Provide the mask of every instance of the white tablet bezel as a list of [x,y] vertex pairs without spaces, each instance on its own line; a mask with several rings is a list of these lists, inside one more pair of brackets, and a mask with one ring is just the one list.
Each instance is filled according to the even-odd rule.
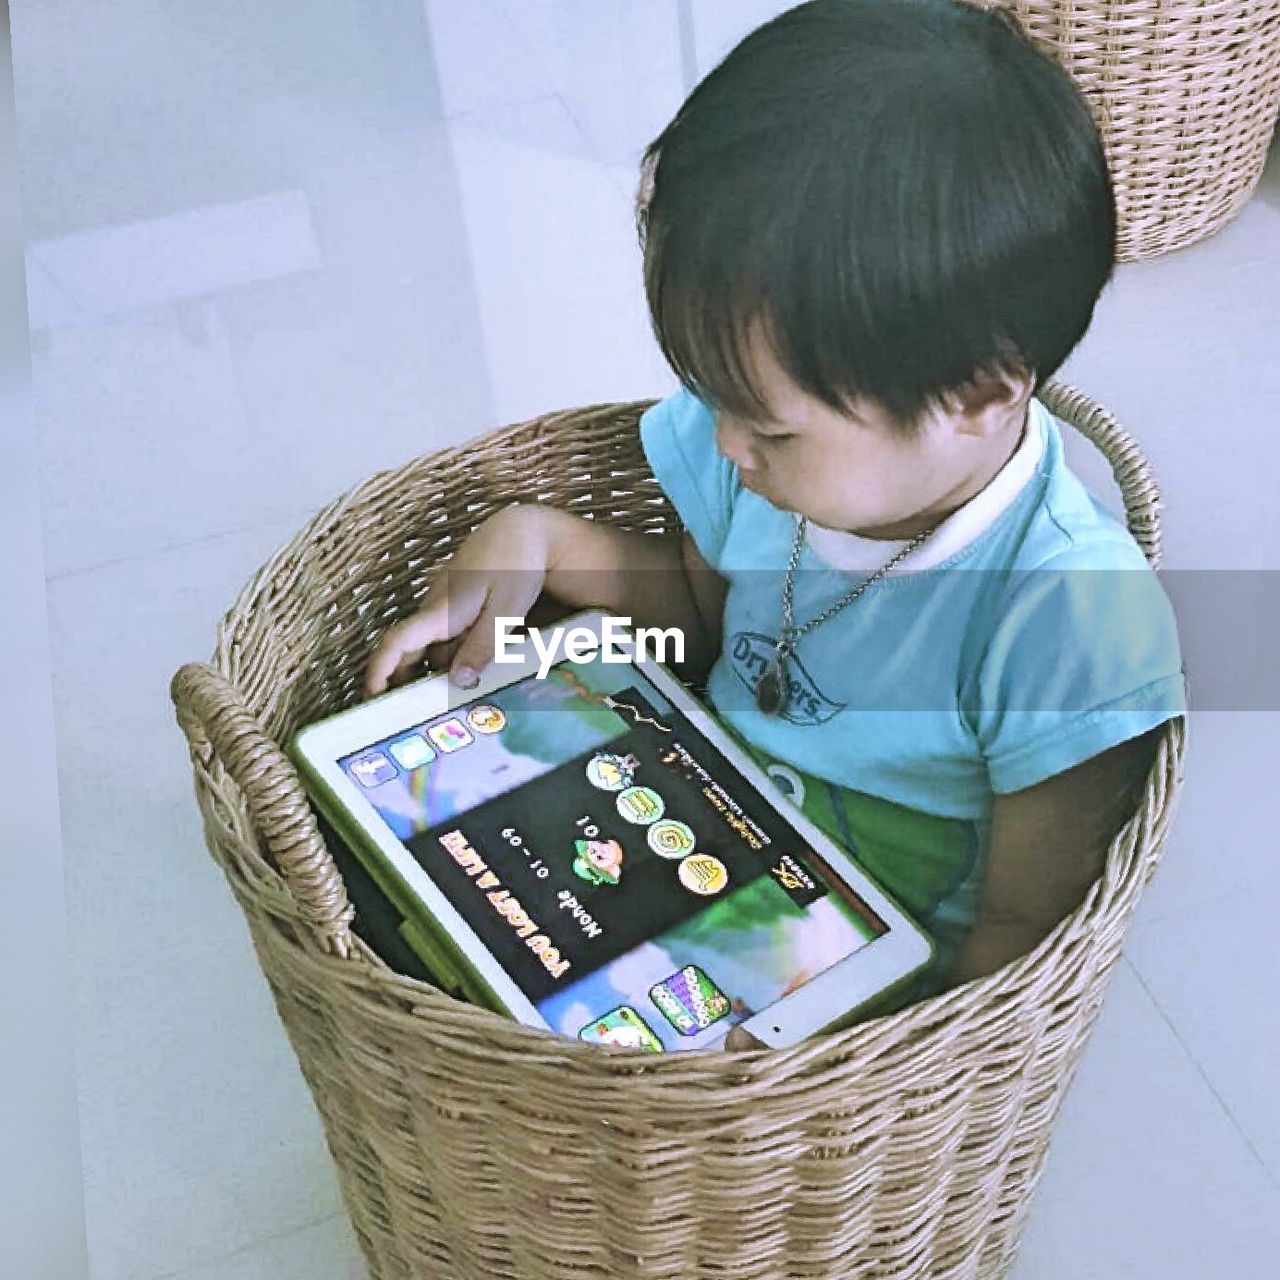
[[[521,655],[514,661],[489,666],[473,689],[457,690],[444,674],[428,676],[302,730],[290,748],[303,773],[321,784],[314,798],[325,809],[324,789],[377,848],[395,873],[510,1015],[528,1025],[552,1030],[534,1006],[337,763],[341,759],[421,723],[478,700],[538,672],[540,659],[527,639],[512,647]],[[760,796],[888,926],[886,933],[767,1008],[738,1024],[766,1046],[785,1048],[845,1020],[926,965],[934,952],[928,938],[884,892],[793,804],[669,671],[646,657],[632,664],[663,693],[756,789]],[[565,619],[559,626],[586,629],[599,641],[607,615],[591,612]],[[342,826],[343,814],[327,813],[330,820]]]

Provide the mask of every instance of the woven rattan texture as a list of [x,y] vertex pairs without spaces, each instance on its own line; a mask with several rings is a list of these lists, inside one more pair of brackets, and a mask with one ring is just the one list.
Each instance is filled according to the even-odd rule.
[[1148,258],[1194,243],[1222,227],[1246,202],[1261,176],[1280,105],[1280,0],[970,0],[979,7],[1011,9],[1028,35],[1070,72],[1088,98],[1101,127],[1115,184],[1119,219],[1119,250],[1122,261]]
[[[1168,729],[1136,814],[1112,846],[1104,875],[1081,908],[1032,954],[989,978],[901,1012],[785,1052],[652,1056],[610,1051],[530,1031],[389,972],[351,932],[348,900],[280,743],[302,724],[353,701],[364,660],[381,631],[419,600],[430,572],[484,516],[513,499],[540,500],[654,534],[675,530],[674,516],[645,467],[635,432],[641,405],[614,405],[549,416],[375,478],[324,510],[256,575],[221,624],[213,664],[183,667],[172,684],[180,721],[188,737],[209,845],[244,911],[265,976],[323,1121],[350,1215],[377,1280],[752,1278],[987,1280],[1007,1273],[1058,1108],[1097,1010],[1136,898],[1157,862],[1182,768],[1182,728]],[[1107,413],[1073,390],[1053,386],[1043,396],[1055,413],[1080,427],[1112,460],[1136,534],[1153,560],[1159,556],[1158,494],[1139,451]]]

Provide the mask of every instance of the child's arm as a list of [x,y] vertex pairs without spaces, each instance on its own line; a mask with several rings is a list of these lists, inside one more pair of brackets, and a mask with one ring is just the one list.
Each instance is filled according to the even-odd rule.
[[634,620],[637,625],[679,628],[685,636],[685,673],[698,677],[707,671],[719,650],[721,617],[726,584],[704,561],[687,535],[677,538],[625,532],[548,507],[521,504],[503,510],[480,526],[463,544],[432,585],[425,608],[390,629],[371,658],[366,674],[366,693],[375,694],[411,675],[432,648],[454,645],[449,669],[464,687],[493,659],[496,617],[526,617],[544,591],[571,608],[597,607]]
[[1102,872],[1110,841],[1133,813],[1135,792],[1147,775],[1162,730],[1156,730],[1105,752],[1065,772],[1025,790],[995,798],[983,899],[975,927],[961,952],[952,980],[952,986],[984,976],[1033,949],[1079,903]]

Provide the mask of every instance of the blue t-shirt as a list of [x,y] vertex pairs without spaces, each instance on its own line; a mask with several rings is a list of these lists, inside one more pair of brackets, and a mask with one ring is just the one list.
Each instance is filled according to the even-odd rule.
[[[651,468],[705,560],[727,580],[722,649],[707,684],[717,715],[761,757],[778,761],[797,773],[922,814],[982,825],[989,820],[994,795],[1021,791],[1185,712],[1182,666],[1173,613],[1161,586],[1129,532],[1102,508],[1067,467],[1059,427],[1044,407],[1033,400],[1027,430],[1039,433],[1035,462],[1005,508],[974,537],[931,567],[912,572],[913,557],[842,612],[804,636],[788,660],[789,698],[780,715],[765,715],[756,704],[755,688],[780,634],[782,589],[797,519],[742,487],[737,469],[716,450],[714,412],[682,390],[651,408],[641,420],[642,443]],[[806,543],[795,579],[794,617],[801,625],[844,596],[861,575],[833,567]]]

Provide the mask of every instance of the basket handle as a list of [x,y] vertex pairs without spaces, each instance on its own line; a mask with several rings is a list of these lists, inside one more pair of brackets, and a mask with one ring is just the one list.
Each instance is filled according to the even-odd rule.
[[1111,413],[1075,387],[1060,381],[1050,381],[1038,392],[1038,397],[1054,416],[1071,424],[1085,436],[1107,459],[1123,500],[1128,528],[1153,568],[1159,568],[1162,559],[1161,494],[1153,471],[1137,441],[1122,427]]
[[354,954],[350,926],[355,914],[344,884],[323,839],[295,769],[274,741],[262,730],[237,689],[221,672],[206,663],[184,665],[173,678],[170,691],[181,727],[195,755],[206,758],[211,749],[245,797],[254,829],[259,833],[301,917],[322,949],[345,958]]

